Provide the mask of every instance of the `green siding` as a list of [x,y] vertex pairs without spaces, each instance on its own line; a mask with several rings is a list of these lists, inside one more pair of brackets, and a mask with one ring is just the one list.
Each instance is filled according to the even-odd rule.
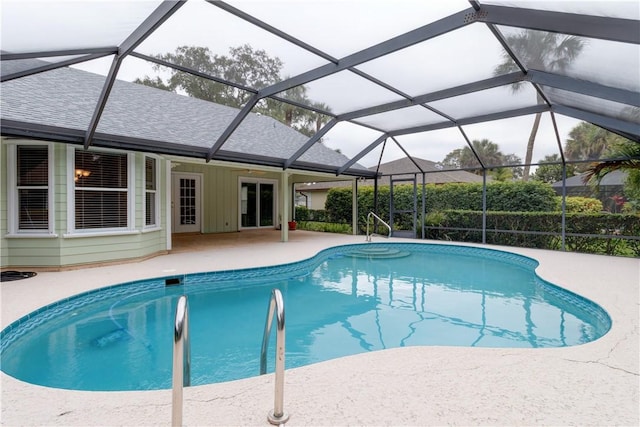
[[7,156],[6,145],[4,142],[4,138],[2,138],[2,143],[0,146],[0,237],[0,268],[9,265],[9,257],[8,242],[5,236],[7,232],[7,169],[6,160]]
[[[172,170],[176,173],[195,173],[202,174],[203,180],[202,185],[203,201],[203,227],[204,233],[214,233],[238,231],[239,181],[240,177],[255,179],[255,175],[247,174],[246,169],[240,170],[211,165],[189,164],[181,164]],[[260,173],[257,178],[280,181],[281,174],[273,172]]]
[[[0,154],[0,161],[2,173],[0,201],[0,232],[2,236],[1,242],[0,267],[60,267],[140,258],[163,252],[166,248],[167,237],[165,220],[166,216],[166,161],[161,157],[157,157],[160,174],[157,193],[160,200],[161,229],[142,232],[144,221],[142,208],[144,201],[144,153],[134,153],[135,165],[135,218],[134,229],[138,233],[102,236],[65,237],[69,232],[67,224],[68,214],[67,197],[68,189],[67,144],[54,144],[53,155],[54,179],[54,199],[52,205],[54,212],[54,233],[58,236],[54,238],[16,237],[5,238],[8,230],[7,215],[8,215],[6,178],[7,140],[3,139]],[[21,140],[11,140],[13,144]]]
[[[239,178],[277,180],[276,186],[280,192],[281,172],[262,172],[258,174],[248,174],[246,169],[233,169],[229,167],[209,164],[178,162],[173,170],[169,169],[165,158],[154,155],[158,162],[159,175],[157,195],[160,200],[160,229],[144,230],[144,153],[134,153],[135,175],[134,181],[135,193],[134,233],[97,236],[69,236],[67,199],[68,191],[72,191],[72,187],[68,187],[67,151],[71,145],[57,143],[53,144],[54,199],[52,205],[54,212],[54,233],[58,236],[49,238],[6,237],[8,230],[7,214],[8,216],[6,175],[7,167],[7,141],[3,137],[0,153],[0,228],[1,238],[0,267],[59,267],[134,259],[161,253],[166,250],[167,236],[167,175],[173,172],[198,173],[202,175],[202,190],[203,232],[208,233],[233,232],[238,230]],[[11,140],[11,144],[28,141]]]

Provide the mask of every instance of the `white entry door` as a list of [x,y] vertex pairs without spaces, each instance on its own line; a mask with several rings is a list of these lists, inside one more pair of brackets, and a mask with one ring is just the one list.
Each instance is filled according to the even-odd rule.
[[172,176],[172,228],[174,233],[201,232],[201,185],[202,177],[198,174],[174,173]]

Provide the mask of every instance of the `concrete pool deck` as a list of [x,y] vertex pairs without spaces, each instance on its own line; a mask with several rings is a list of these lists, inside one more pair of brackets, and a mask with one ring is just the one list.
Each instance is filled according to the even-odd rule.
[[[286,426],[320,425],[639,425],[639,316],[640,260],[507,247],[491,247],[532,257],[540,262],[537,272],[542,278],[599,303],[612,317],[613,328],[602,339],[580,346],[546,349],[524,349],[445,347],[408,347],[361,354],[286,371],[284,409],[291,417]],[[52,272],[40,272],[34,278],[0,284],[2,327],[44,305],[84,291],[131,280],[177,274],[277,264],[305,259],[330,246],[364,242],[364,237],[305,232],[299,230],[290,233],[291,242],[279,243],[275,234],[240,232],[207,241],[194,238],[190,244],[176,249],[173,253],[134,263]],[[77,426],[128,425],[171,425],[171,391],[125,392],[84,392],[54,389],[28,384],[1,373],[1,425],[73,425]],[[266,413],[273,408],[274,378],[271,374],[239,381],[186,388],[184,392],[184,425],[268,425]],[[421,242],[407,239],[389,239],[393,241]]]

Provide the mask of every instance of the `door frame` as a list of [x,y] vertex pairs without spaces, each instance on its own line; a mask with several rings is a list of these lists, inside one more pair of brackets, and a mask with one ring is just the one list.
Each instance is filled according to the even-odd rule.
[[[240,176],[238,179],[238,219],[237,217],[238,225],[238,230],[249,229],[254,229],[277,228],[281,221],[279,215],[279,200],[278,196],[279,186],[279,182],[277,179]],[[251,227],[242,227],[242,183],[252,183],[260,185],[264,183],[273,185],[273,214],[274,216],[273,225],[267,226],[261,226],[259,225]],[[260,220],[259,213],[260,212],[259,197],[256,205],[257,213],[257,223],[259,224]]]
[[[204,228],[203,219],[203,173],[179,172],[180,171],[175,172],[171,171],[171,225],[172,233],[184,233],[195,232],[202,233]],[[180,178],[196,179],[196,214],[197,222],[195,228],[187,230],[181,230],[177,220],[179,216],[179,206],[176,202],[177,191],[178,189],[176,185]]]

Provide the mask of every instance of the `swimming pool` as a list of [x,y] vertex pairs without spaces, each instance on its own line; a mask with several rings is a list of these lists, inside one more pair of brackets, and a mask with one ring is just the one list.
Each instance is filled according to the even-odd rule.
[[172,324],[177,296],[187,294],[189,298],[192,346],[192,384],[207,384],[258,375],[261,338],[270,290],[276,286],[284,293],[287,323],[287,369],[356,353],[410,345],[446,345],[500,347],[547,347],[576,345],[597,339],[610,329],[610,317],[598,305],[543,281],[535,275],[536,260],[500,251],[451,245],[375,244],[336,246],[302,262],[266,268],[187,275],[179,278],[183,285],[165,286],[166,278],[139,281],[88,292],[47,306],[13,323],[2,332],[1,349],[2,371],[24,381],[54,387],[87,390],[130,390],[170,388]]

